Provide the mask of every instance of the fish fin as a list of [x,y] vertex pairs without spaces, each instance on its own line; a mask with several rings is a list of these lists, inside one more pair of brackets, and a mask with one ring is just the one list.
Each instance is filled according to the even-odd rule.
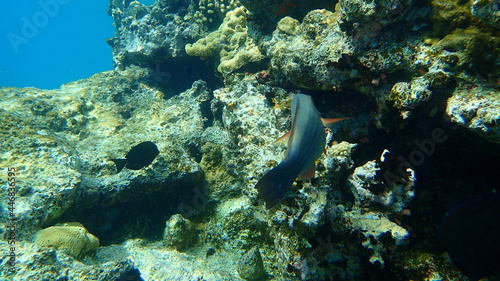
[[346,118],[333,118],[327,119],[321,118],[321,120],[324,126],[326,127],[330,127],[334,125],[334,124],[343,120],[349,119],[352,117],[348,117]]
[[126,165],[128,161],[127,159],[109,159],[115,163],[117,169],[117,173],[119,173],[124,167]]
[[278,165],[262,177],[256,185],[255,187],[264,200],[266,204],[266,209],[270,209],[279,203],[286,194],[296,177],[288,174],[284,168]]
[[291,131],[289,131],[275,141],[275,143],[276,143],[286,140],[288,138],[289,138]]
[[299,175],[298,179],[301,180],[307,180],[312,179],[315,175],[315,164],[313,164],[313,165],[305,170],[300,174]]

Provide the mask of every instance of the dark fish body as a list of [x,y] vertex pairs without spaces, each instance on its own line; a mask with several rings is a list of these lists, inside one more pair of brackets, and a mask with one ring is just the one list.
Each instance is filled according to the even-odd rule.
[[474,280],[500,275],[500,200],[496,195],[491,198],[485,199],[478,199],[470,201],[455,207],[443,221],[440,227],[440,239],[442,244],[448,252],[453,262],[469,279]]
[[284,160],[271,170],[259,180],[255,187],[265,200],[267,209],[271,208],[280,202],[295,180],[300,174],[311,169],[314,177],[314,168],[315,162],[321,155],[325,148],[326,142],[326,136],[324,127],[320,116],[309,95],[297,94],[292,101],[292,124],[290,134],[287,145],[287,151]]
[[151,141],[147,141],[139,144],[133,147],[127,154],[124,159],[109,159],[114,162],[117,168],[117,174],[125,167],[132,170],[138,170],[147,166],[152,163],[152,162],[156,157],[159,153],[157,146]]

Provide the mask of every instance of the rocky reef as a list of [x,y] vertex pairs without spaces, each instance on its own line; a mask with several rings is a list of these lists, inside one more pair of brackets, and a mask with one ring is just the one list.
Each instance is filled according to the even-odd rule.
[[[116,69],[63,85],[58,90],[0,88],[0,126],[2,173],[0,244],[11,251],[3,255],[0,277],[9,279],[56,280],[468,280],[445,255],[438,238],[440,222],[453,207],[472,198],[491,196],[495,190],[500,134],[498,10],[489,1],[370,1],[358,0],[320,1],[251,1],[243,0],[157,1],[149,7],[137,1],[111,0],[108,13],[113,17],[116,34],[109,40]],[[254,186],[261,177],[284,158],[287,144],[275,141],[290,130],[290,102],[296,93],[310,94],[322,118],[349,118],[328,129],[326,151],[316,162],[316,175],[311,181],[296,181],[280,204],[267,211]],[[129,149],[145,141],[152,141],[160,152],[152,163],[139,170],[125,169],[118,173],[111,159],[124,158]]]

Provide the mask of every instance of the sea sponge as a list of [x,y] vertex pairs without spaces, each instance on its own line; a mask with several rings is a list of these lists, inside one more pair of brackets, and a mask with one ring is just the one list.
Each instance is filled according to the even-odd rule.
[[80,258],[89,253],[96,250],[99,246],[99,239],[95,236],[87,231],[87,229],[81,224],[76,222],[72,222],[45,228],[37,233],[35,241],[35,245],[39,247],[50,246],[54,247],[57,250],[63,251],[76,258]]
[[256,62],[262,60],[264,57],[254,43],[253,39],[248,35],[247,18],[247,11],[243,6],[235,9],[227,13],[225,18],[218,30],[211,33],[204,38],[202,38],[193,44],[187,44],[185,48],[187,54],[191,56],[210,57],[220,56],[220,63],[217,69],[220,73],[228,74],[250,62]]

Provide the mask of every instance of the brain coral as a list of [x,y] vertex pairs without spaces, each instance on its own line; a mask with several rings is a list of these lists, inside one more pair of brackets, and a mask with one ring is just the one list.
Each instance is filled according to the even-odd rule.
[[248,35],[247,18],[247,10],[243,7],[239,7],[227,13],[225,18],[218,30],[211,33],[205,38],[199,40],[193,44],[187,44],[185,48],[187,54],[191,56],[211,57],[220,56],[220,63],[218,67],[218,71],[224,74],[228,74],[251,62],[261,61],[264,57],[254,43],[253,39]]
[[58,225],[46,228],[38,232],[36,236],[35,243],[38,247],[51,246],[58,250],[63,251],[76,258],[82,257],[86,254],[97,249],[99,246],[99,239],[95,236],[87,231],[85,227],[79,223],[66,223],[62,225]]

